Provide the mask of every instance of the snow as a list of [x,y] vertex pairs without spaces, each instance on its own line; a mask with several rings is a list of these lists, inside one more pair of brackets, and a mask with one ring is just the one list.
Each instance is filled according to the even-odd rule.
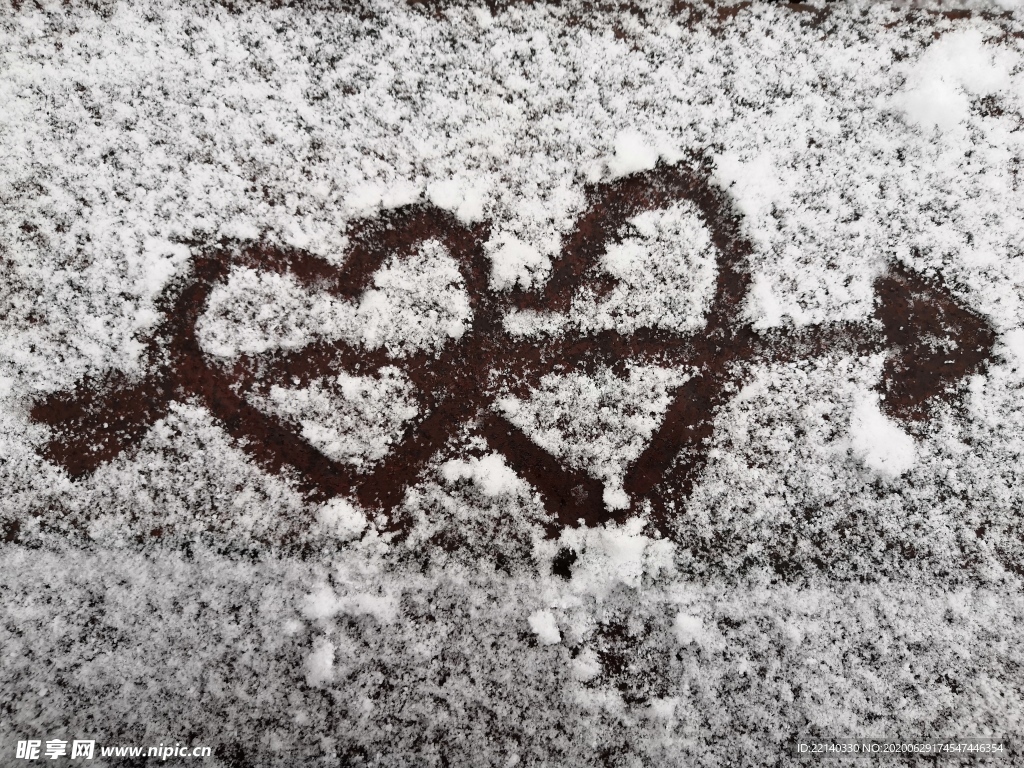
[[459,220],[468,225],[481,221],[484,213],[485,192],[479,187],[469,186],[466,181],[459,178],[454,178],[441,181],[435,181],[427,187],[426,196],[436,206],[450,211],[456,215]]
[[350,540],[359,536],[367,526],[367,521],[364,514],[359,511],[352,503],[342,498],[335,498],[325,503],[317,512],[317,520],[322,526],[336,535],[342,540]]
[[747,299],[746,316],[755,329],[764,329],[781,325],[785,313],[781,304],[774,292],[768,278],[760,273],[754,277]]
[[730,190],[736,205],[749,221],[756,222],[770,215],[773,204],[783,201],[786,191],[777,171],[773,157],[769,152],[763,152],[748,158],[741,157],[736,151],[727,151],[717,155],[715,177],[722,186]]
[[518,286],[527,289],[536,284],[542,284],[551,268],[550,258],[540,253],[537,248],[520,240],[513,235],[504,233],[489,244],[488,256],[492,263],[490,278],[490,284],[492,288],[499,291]]
[[869,469],[888,479],[893,479],[907,472],[914,466],[916,458],[915,440],[881,412],[877,398],[867,397],[857,406],[852,415],[850,425],[851,445],[854,453]]
[[677,615],[673,625],[674,632],[680,644],[685,645],[700,641],[703,637],[704,633],[703,621],[697,616],[693,616],[683,613]]
[[620,281],[606,295],[599,298],[586,289],[574,297],[568,313],[509,312],[504,325],[513,333],[524,335],[540,332],[547,333],[614,329],[629,334],[640,328],[660,328],[690,334],[703,327],[713,294],[717,270],[716,254],[706,226],[692,203],[685,201],[666,208],[648,211],[630,218],[615,241],[608,244],[600,258],[601,270]]
[[571,465],[606,483],[605,497],[612,501],[612,508],[624,508],[628,503],[621,488],[623,476],[628,466],[641,452],[659,424],[669,403],[668,388],[684,383],[690,375],[668,369],[636,366],[630,368],[625,379],[617,377],[608,369],[598,370],[590,376],[575,374],[545,376],[528,401],[513,397],[500,398],[496,403],[497,409],[514,424],[520,427],[539,445]]
[[[188,4],[135,0],[117,4],[20,4],[0,12],[0,566],[3,595],[0,754],[23,738],[95,738],[106,744],[192,739],[215,747],[215,765],[594,765],[728,765],[746,752],[774,760],[798,729],[853,735],[1020,733],[1022,722],[1024,431],[1024,199],[1020,193],[1024,103],[1020,2],[966,2],[968,16],[881,4],[830,4],[821,16],[765,3],[722,10],[546,4],[444,5]],[[721,264],[715,233],[692,200],[633,215],[595,252],[591,275],[615,284],[600,294],[585,280],[563,313],[514,310],[515,289],[541,291],[558,267],[593,186],[680,161],[703,170],[726,196],[753,251],[739,325],[753,324],[768,359],[739,363],[706,445],[709,458],[686,497],[669,484],[664,508],[628,494],[627,472],[657,433],[678,387],[709,375],[705,367],[651,358],[555,369],[534,387],[515,388],[518,361],[501,361],[484,383],[495,413],[467,415],[393,508],[303,496],[293,468],[271,473],[197,400],[182,393],[131,447],[87,476],[72,478],[45,448],[60,433],[30,416],[47,395],[89,387],[113,371],[139,383],[169,351],[162,339],[148,356],[164,293],[186,287],[199,255],[255,241],[312,252],[345,274],[354,225],[405,205],[434,205],[472,228],[499,320],[524,343],[557,344],[604,331],[702,337]],[[426,418],[409,366],[463,344],[476,314],[458,262],[442,241],[427,239],[380,266],[365,292],[349,301],[274,272],[235,267],[212,292],[195,328],[201,352],[217,372],[321,342],[387,354],[390,363],[235,393],[362,478]],[[835,322],[872,323],[876,278],[894,264],[937,280],[997,332],[996,354],[911,423],[892,418],[877,394],[892,350],[823,349],[814,359],[774,360],[772,340]],[[562,464],[600,481],[611,520],[592,527],[558,526],[515,459],[488,446],[479,424],[503,415]]]
[[374,287],[363,293],[353,319],[353,327],[362,337],[361,341],[369,348],[385,347],[393,354],[408,354],[417,349],[437,349],[449,340],[461,338],[471,318],[471,311],[458,266],[437,241],[427,241],[415,256],[401,260],[391,259],[374,275]]
[[330,641],[320,641],[307,660],[307,667],[306,682],[312,687],[321,687],[334,679],[334,672],[333,665],[336,648]]
[[365,468],[383,459],[402,434],[408,422],[418,414],[419,409],[412,397],[411,384],[398,368],[385,365],[372,376],[355,376],[341,372],[337,377],[315,380],[304,388],[272,386],[266,398],[254,399],[261,408],[298,426],[303,438],[329,458]]
[[1010,84],[1010,71],[1013,65],[1013,58],[996,55],[984,45],[984,38],[980,29],[946,34],[918,60],[908,74],[908,85],[897,101],[910,120],[923,128],[938,128],[944,131],[951,130],[968,119],[971,99],[1002,93]]
[[599,657],[594,649],[590,648],[584,648],[574,661],[573,670],[573,676],[582,682],[586,682],[596,677],[601,674],[602,669]]
[[277,349],[299,349],[316,340],[343,340],[372,349],[386,348],[394,356],[404,356],[422,349],[437,349],[463,334],[472,316],[459,267],[437,241],[425,241],[414,255],[400,259],[392,257],[373,275],[373,284],[355,302],[343,301],[334,296],[305,289],[293,276],[262,272],[246,267],[232,269],[228,280],[214,288],[196,330],[203,350],[220,357],[233,358],[241,354],[258,354]]
[[471,480],[475,487],[485,496],[492,497],[515,493],[525,492],[526,486],[508,466],[501,454],[491,453],[480,458],[472,458],[467,461],[459,460],[450,460],[441,465],[441,473],[447,483],[455,483],[461,480]]
[[677,554],[671,542],[643,535],[643,521],[632,519],[621,525],[609,524],[599,529],[564,531],[560,540],[578,554],[573,566],[569,589],[577,595],[588,595],[600,602],[606,600],[622,588],[637,590],[647,581],[655,581],[674,570],[674,559]]
[[628,509],[630,505],[630,500],[628,494],[620,487],[612,485],[607,485],[603,492],[603,501],[606,507],[611,510],[617,510]]
[[544,610],[539,610],[530,615],[528,621],[531,628],[538,640],[543,645],[552,645],[561,642],[561,636],[554,616],[550,611]]
[[1024,365],[1024,328],[1015,328],[1005,333],[1002,338],[1002,343],[1004,347],[1009,354],[1014,364],[1019,367]]
[[635,129],[627,129],[617,134],[614,141],[614,156],[608,163],[610,177],[617,178],[653,168],[658,161],[659,153],[644,135]]

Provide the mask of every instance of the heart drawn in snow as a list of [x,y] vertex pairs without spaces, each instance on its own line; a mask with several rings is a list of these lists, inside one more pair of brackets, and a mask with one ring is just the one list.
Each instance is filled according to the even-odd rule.
[[[340,269],[309,253],[261,244],[212,246],[193,261],[190,276],[167,289],[158,303],[164,317],[147,346],[147,377],[136,381],[116,372],[35,404],[31,418],[55,428],[44,454],[75,477],[84,476],[138,442],[175,400],[201,403],[263,468],[276,473],[291,467],[290,475],[312,502],[344,495],[389,514],[393,531],[405,527],[394,511],[427,464],[467,423],[541,494],[550,517],[549,531],[578,524],[594,525],[634,512],[647,499],[656,525],[668,516],[660,484],[671,474],[675,496],[686,496],[706,464],[716,413],[750,374],[752,365],[841,353],[861,355],[887,351],[880,387],[888,415],[906,421],[926,418],[928,401],[947,392],[953,382],[978,370],[991,353],[995,332],[944,289],[897,265],[875,281],[877,300],[873,318],[859,322],[835,322],[809,328],[755,331],[744,318],[743,304],[752,284],[746,261],[753,250],[725,193],[710,183],[706,161],[699,167],[665,166],[588,189],[589,208],[580,218],[542,291],[488,290],[487,224],[466,228],[447,212],[427,206],[412,206],[358,223],[351,232],[349,255]],[[388,257],[407,257],[427,240],[440,240],[461,270],[472,311],[471,326],[443,349],[391,359],[385,349],[366,351],[339,341],[313,343],[302,350],[242,356],[229,368],[212,363],[201,349],[195,330],[212,290],[237,266],[292,275],[300,284],[346,299],[358,299]],[[564,337],[525,338],[508,333],[502,321],[513,308],[559,312],[567,310],[576,291],[588,285],[604,292],[615,283],[596,271],[607,246],[631,217],[688,200],[700,213],[717,254],[717,275],[705,329],[693,336],[652,328],[625,334],[607,330]],[[627,510],[608,509],[601,482],[560,462],[490,406],[500,394],[526,395],[549,372],[591,371],[603,365],[620,374],[636,362],[695,369],[697,374],[670,392],[671,402],[650,442],[627,471],[623,487],[633,505]],[[365,471],[326,457],[284,423],[246,402],[245,392],[265,392],[273,382],[288,381],[300,386],[342,370],[367,375],[386,365],[401,367],[414,385],[422,409],[384,459]]]

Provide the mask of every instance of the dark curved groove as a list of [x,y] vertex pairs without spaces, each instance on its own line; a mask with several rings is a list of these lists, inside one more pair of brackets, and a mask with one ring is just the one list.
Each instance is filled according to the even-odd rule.
[[885,396],[883,406],[892,417],[906,421],[926,419],[929,401],[942,395],[955,382],[980,371],[991,355],[995,342],[995,332],[983,319],[960,304],[945,286],[928,280],[897,265],[875,282],[875,289],[879,299],[879,310],[876,314],[884,329],[885,337],[898,353],[887,356],[880,387]]
[[507,463],[520,476],[532,484],[543,495],[548,512],[555,517],[561,526],[572,527],[582,521],[585,526],[596,526],[611,518],[603,503],[603,484],[585,473],[567,467],[548,452],[538,446],[516,426],[494,413],[488,413],[481,418],[480,429],[491,449],[504,455]]
[[254,407],[232,391],[229,380],[208,370],[205,375],[188,383],[192,391],[220,422],[231,437],[243,444],[245,450],[266,471],[280,473],[291,467],[297,474],[295,483],[311,501],[324,501],[338,495],[352,493],[356,477],[353,468],[330,459],[298,436],[295,431]]
[[390,509],[401,503],[406,488],[415,482],[420,472],[434,455],[447,443],[454,429],[471,415],[470,404],[450,399],[413,427],[408,429],[400,442],[383,463],[364,479],[357,491],[357,497],[364,506]]
[[712,373],[697,375],[675,390],[672,402],[647,447],[627,471],[623,488],[632,497],[645,497],[662,479],[672,463],[679,463],[680,484],[684,494],[688,495],[696,478],[706,460],[708,442],[712,435],[715,414],[726,398],[723,375]]

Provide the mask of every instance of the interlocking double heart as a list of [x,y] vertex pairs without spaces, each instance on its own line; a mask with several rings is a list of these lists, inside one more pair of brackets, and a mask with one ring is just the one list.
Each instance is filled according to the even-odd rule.
[[[550,372],[592,371],[601,365],[621,374],[629,363],[693,369],[696,374],[671,392],[671,402],[652,439],[626,473],[623,486],[635,510],[646,500],[657,523],[668,515],[666,501],[687,496],[706,463],[716,414],[756,365],[826,355],[888,353],[880,383],[885,410],[896,419],[925,419],[929,400],[946,394],[957,380],[980,369],[992,351],[994,331],[942,287],[896,265],[877,280],[874,317],[861,322],[834,322],[803,329],[754,330],[744,318],[743,304],[751,285],[748,261],[753,249],[726,194],[710,182],[707,161],[694,166],[666,166],[587,189],[589,206],[576,225],[542,290],[492,291],[487,284],[491,265],[482,247],[489,235],[487,224],[467,228],[445,211],[422,205],[386,213],[353,226],[350,250],[341,269],[309,253],[266,245],[219,244],[197,255],[186,278],[169,287],[159,301],[163,319],[147,346],[147,377],[136,381],[116,372],[35,404],[31,417],[55,428],[44,455],[78,478],[138,443],[175,400],[203,404],[251,456],[269,472],[284,472],[313,502],[344,495],[389,514],[394,530],[403,526],[396,513],[405,494],[437,454],[469,425],[540,493],[550,517],[550,530],[582,523],[592,525],[629,512],[607,509],[600,481],[564,465],[497,412],[492,403],[499,394],[527,395]],[[195,328],[212,292],[238,266],[292,275],[301,285],[349,300],[358,299],[387,258],[412,256],[428,239],[440,241],[460,267],[472,312],[471,326],[439,352],[420,352],[394,359],[383,349],[371,351],[339,341],[316,342],[301,350],[242,356],[229,367],[214,362],[202,351]],[[703,219],[717,254],[717,274],[705,329],[692,337],[652,327],[629,334],[607,331],[528,339],[508,332],[502,320],[512,307],[563,313],[583,287],[606,292],[615,282],[599,270],[600,258],[633,216],[689,200]],[[253,406],[245,397],[284,380],[298,387],[342,371],[366,375],[387,364],[401,367],[414,384],[421,409],[385,458],[367,470],[330,459],[301,438],[291,425]]]

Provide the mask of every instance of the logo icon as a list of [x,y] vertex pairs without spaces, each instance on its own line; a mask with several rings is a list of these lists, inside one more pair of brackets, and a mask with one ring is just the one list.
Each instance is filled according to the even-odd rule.
[[[802,329],[754,330],[742,310],[752,281],[747,262],[753,249],[726,194],[710,182],[706,161],[697,167],[665,166],[588,189],[588,204],[541,290],[488,288],[487,224],[465,227],[447,212],[423,205],[387,212],[352,227],[349,252],[341,269],[312,254],[263,244],[218,244],[199,253],[188,276],[168,288],[158,302],[163,318],[147,346],[147,376],[137,381],[115,372],[47,398],[33,407],[31,417],[55,430],[43,453],[74,477],[84,476],[139,442],[175,400],[201,403],[266,471],[279,472],[288,467],[311,502],[343,495],[390,514],[392,530],[403,529],[394,512],[429,461],[467,423],[542,495],[552,531],[581,522],[591,526],[632,512],[647,499],[656,523],[666,515],[660,488],[670,474],[675,497],[687,496],[706,463],[716,414],[749,375],[752,365],[816,357],[839,352],[860,355],[887,352],[880,388],[887,414],[902,421],[926,419],[930,400],[944,396],[954,382],[980,369],[992,351],[994,331],[940,285],[895,264],[874,283],[877,299],[873,317],[860,322],[835,322]],[[300,284],[349,300],[358,299],[387,258],[410,256],[427,240],[439,240],[460,267],[472,310],[472,323],[461,337],[440,350],[391,359],[385,349],[369,351],[340,342],[316,342],[303,349],[243,356],[229,367],[216,364],[201,349],[195,328],[211,293],[238,266],[292,275]],[[655,328],[624,334],[606,330],[569,337],[523,338],[507,331],[502,320],[511,308],[563,312],[584,286],[607,292],[615,283],[597,269],[602,254],[631,217],[688,200],[700,213],[717,254],[717,274],[705,329],[690,336]],[[600,364],[621,372],[627,362],[694,368],[698,373],[670,393],[672,400],[649,444],[627,471],[624,484],[632,509],[614,510],[605,507],[601,482],[564,465],[491,407],[500,394],[524,395],[551,371],[587,371]],[[285,380],[302,387],[321,377],[343,371],[366,375],[386,365],[401,367],[415,386],[422,411],[385,458],[366,470],[325,457],[284,422],[252,406],[244,396]]]

